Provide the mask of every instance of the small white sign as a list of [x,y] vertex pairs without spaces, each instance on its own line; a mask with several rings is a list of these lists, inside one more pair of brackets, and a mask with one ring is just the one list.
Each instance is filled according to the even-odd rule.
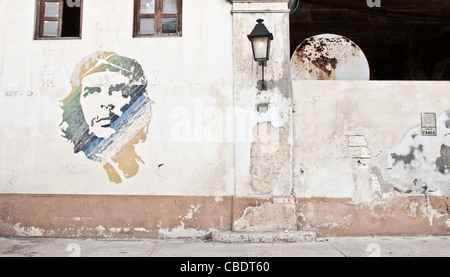
[[436,136],[437,134],[436,121],[436,114],[434,113],[422,113],[421,116],[421,130],[422,136]]

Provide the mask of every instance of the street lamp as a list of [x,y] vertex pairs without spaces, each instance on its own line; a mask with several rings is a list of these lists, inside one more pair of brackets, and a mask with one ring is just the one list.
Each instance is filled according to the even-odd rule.
[[262,66],[262,89],[266,91],[267,87],[264,81],[264,66],[266,65],[266,61],[269,60],[270,50],[270,41],[273,40],[273,35],[268,30],[262,22],[265,20],[258,18],[257,23],[251,33],[247,37],[251,42],[254,59],[256,61]]

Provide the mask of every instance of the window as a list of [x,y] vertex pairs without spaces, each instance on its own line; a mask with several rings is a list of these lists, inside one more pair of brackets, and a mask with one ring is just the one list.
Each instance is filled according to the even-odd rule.
[[48,39],[71,38],[81,38],[81,15],[83,0],[37,0],[37,9],[35,39]]
[[135,10],[134,33],[134,37],[163,36],[181,36],[181,27],[182,19],[181,21],[182,0],[135,0]]

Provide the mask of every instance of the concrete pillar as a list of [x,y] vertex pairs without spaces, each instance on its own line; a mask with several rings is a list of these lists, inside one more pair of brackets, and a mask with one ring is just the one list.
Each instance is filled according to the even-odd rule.
[[[271,0],[240,1],[234,0],[232,9],[233,21],[234,75],[234,90],[236,157],[236,196],[289,197],[292,191],[292,145],[291,124],[292,104],[290,70],[289,15],[289,0]],[[263,19],[265,25],[275,38],[271,41],[270,59],[264,69],[264,78],[268,88],[264,91],[259,84],[262,76],[262,67],[254,61],[250,42],[247,37],[257,23],[258,18]]]

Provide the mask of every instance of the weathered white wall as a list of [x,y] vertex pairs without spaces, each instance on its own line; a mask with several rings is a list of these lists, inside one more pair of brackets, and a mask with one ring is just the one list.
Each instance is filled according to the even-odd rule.
[[[447,202],[450,165],[450,101],[447,94],[450,90],[450,82],[290,81],[288,0],[225,1],[221,0],[183,0],[183,36],[166,38],[132,38],[133,0],[84,0],[83,39],[67,40],[33,40],[35,7],[24,0],[0,2],[1,22],[12,22],[0,26],[0,235],[80,236],[93,237],[123,236],[130,237],[202,235],[211,230],[232,230],[236,231],[313,230],[329,234],[448,234],[450,222]],[[62,137],[63,112],[60,105],[72,89],[71,76],[76,65],[86,57],[100,51],[111,51],[139,62],[148,80],[147,92],[151,100],[152,116],[146,140],[134,145],[134,150],[145,163],[139,165],[139,172],[121,183],[110,182],[106,170],[82,153],[74,154],[73,144]],[[248,37],[258,18],[263,18],[266,26],[274,35],[270,58],[265,69],[268,90],[260,90],[261,67],[252,59]],[[419,134],[420,114],[433,111],[438,117],[438,136],[425,138]],[[268,110],[257,110],[262,103]]]
[[[183,24],[182,37],[152,38],[133,38],[133,0],[84,0],[82,39],[68,40],[33,40],[35,20],[35,9],[34,0],[0,1],[0,16],[3,22],[0,26],[0,159],[1,163],[0,180],[0,193],[148,194],[167,195],[228,195],[234,193],[234,148],[233,91],[232,26],[231,4],[221,0],[183,0]],[[103,168],[85,157],[83,153],[73,154],[73,145],[61,137],[62,110],[60,101],[67,96],[71,89],[70,77],[76,64],[85,57],[97,51],[110,51],[136,60],[141,64],[149,82],[147,90],[152,101],[152,117],[146,142],[135,145],[136,151],[145,163],[140,165],[137,175],[118,184],[110,182]]]
[[[293,81],[294,125],[294,184],[296,196],[300,198],[318,197],[339,198],[350,198],[355,203],[374,204],[389,201],[399,196],[450,196],[449,186],[450,178],[448,167],[450,162],[448,151],[450,130],[450,99],[448,95],[450,88],[450,82],[344,81]],[[421,114],[426,112],[437,113],[437,136],[422,136],[420,132]]]
[[[234,99],[236,123],[236,196],[243,196],[253,195],[262,196],[289,196],[292,189],[291,145],[291,88],[289,60],[289,16],[288,1],[255,1],[251,3],[243,3],[239,1],[233,1],[233,9],[234,81]],[[260,65],[254,61],[250,42],[247,37],[257,23],[258,18],[264,19],[263,23],[272,34],[274,38],[271,43],[270,58],[265,67],[264,77],[267,84],[267,90],[262,90],[259,84],[262,77],[262,70]],[[266,105],[267,110],[257,110],[260,104]]]
[[[5,22],[16,22],[16,14],[24,14],[21,24],[1,24],[0,72],[1,160],[2,164],[0,193],[65,193],[187,195],[289,196],[293,185],[296,197],[349,197],[358,203],[387,199],[398,193],[421,193],[425,184],[430,195],[449,195],[446,165],[448,140],[445,111],[449,110],[449,82],[420,82],[294,81],[294,113],[291,115],[291,89],[289,79],[288,15],[287,3],[249,3],[202,0],[185,0],[183,8],[183,36],[166,38],[132,38],[133,1],[85,0],[83,20],[83,38],[79,40],[33,40],[35,6],[1,1],[0,12]],[[110,183],[104,169],[80,153],[73,154],[73,145],[61,137],[61,101],[70,91],[70,77],[76,64],[91,53],[102,51],[111,51],[138,60],[149,81],[148,92],[152,102],[152,116],[147,141],[136,145],[136,151],[146,164],[141,164],[137,175],[119,184]],[[265,19],[264,23],[274,35],[271,57],[266,68],[267,91],[262,91],[256,86],[261,76],[261,67],[252,60],[250,44],[246,36],[256,23],[257,18]],[[414,136],[422,112],[434,112],[441,118],[438,137]],[[267,112],[258,112],[256,106],[261,103],[269,103]],[[206,12],[198,13],[198,5]]]

